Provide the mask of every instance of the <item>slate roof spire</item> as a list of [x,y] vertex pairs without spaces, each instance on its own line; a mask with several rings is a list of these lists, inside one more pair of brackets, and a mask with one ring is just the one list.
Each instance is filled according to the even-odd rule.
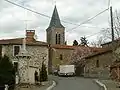
[[61,24],[58,12],[56,6],[56,4],[52,15],[52,16],[49,26],[49,28],[53,27],[58,28],[63,28],[65,27]]

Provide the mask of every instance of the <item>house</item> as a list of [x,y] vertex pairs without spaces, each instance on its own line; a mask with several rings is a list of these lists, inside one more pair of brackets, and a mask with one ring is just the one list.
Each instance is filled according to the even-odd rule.
[[102,49],[98,51],[100,52],[98,52],[94,53],[85,57],[85,58],[87,61],[87,62],[84,69],[85,69],[84,76],[87,77],[94,77],[105,78],[109,78],[110,70],[110,66],[114,61],[114,59],[113,54],[111,49],[100,48]]
[[116,81],[120,81],[120,61],[115,61],[115,63],[114,61],[110,67],[110,77],[111,79]]
[[110,75],[111,79],[118,81],[120,81],[120,47],[117,47],[114,51],[114,56],[115,60],[110,67]]
[[103,44],[101,44],[102,48],[110,48],[114,50],[115,49],[120,45],[120,38],[117,39],[113,41],[108,42]]
[[[26,78],[29,80],[25,83],[29,83],[34,84],[35,82],[35,73],[36,71],[39,75],[39,71],[41,68],[43,60],[47,68],[47,72],[48,70],[48,50],[49,52],[48,48],[48,44],[44,42],[38,41],[37,42],[34,38],[35,32],[35,30],[26,30],[26,37],[25,39],[26,43],[27,44],[23,43],[23,38],[19,38],[11,39],[0,40],[0,54],[1,56],[6,55],[9,57],[10,57],[10,59],[16,69],[16,73],[18,76],[19,78],[19,74],[24,76],[21,76],[21,77],[26,79]],[[19,59],[18,55],[23,48],[23,45],[26,50],[30,58],[26,58],[24,57],[21,59]],[[24,61],[25,60],[29,63],[27,64],[29,73],[25,70],[23,70],[22,74],[20,71],[19,73],[18,67],[20,66],[19,63],[23,61],[23,63],[22,65],[21,63],[21,68],[23,64],[24,67],[25,62]],[[28,74],[28,76],[25,76],[26,71]],[[21,80],[23,81],[19,83],[25,82],[25,81],[26,80]],[[25,56],[27,57],[26,54]]]

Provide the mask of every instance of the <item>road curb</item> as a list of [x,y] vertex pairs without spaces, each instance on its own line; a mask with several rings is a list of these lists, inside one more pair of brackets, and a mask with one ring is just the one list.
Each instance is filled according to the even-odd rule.
[[55,81],[51,81],[54,83],[45,90],[50,90],[56,86],[56,82]]
[[99,85],[105,89],[103,90],[107,90],[107,86],[106,88],[105,84],[101,83],[99,80],[95,79],[93,80]]

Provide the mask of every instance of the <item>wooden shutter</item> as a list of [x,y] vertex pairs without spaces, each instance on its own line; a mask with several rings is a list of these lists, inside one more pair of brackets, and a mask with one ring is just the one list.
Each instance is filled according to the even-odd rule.
[[20,46],[14,46],[14,56],[15,56],[19,53],[20,49]]
[[61,40],[61,35],[59,33],[58,40],[59,45]]

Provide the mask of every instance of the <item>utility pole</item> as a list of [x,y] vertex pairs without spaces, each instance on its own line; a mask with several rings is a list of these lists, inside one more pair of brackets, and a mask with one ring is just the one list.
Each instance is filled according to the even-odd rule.
[[114,34],[113,21],[113,17],[112,6],[110,7],[110,11],[111,23],[111,29],[112,41],[114,41]]

